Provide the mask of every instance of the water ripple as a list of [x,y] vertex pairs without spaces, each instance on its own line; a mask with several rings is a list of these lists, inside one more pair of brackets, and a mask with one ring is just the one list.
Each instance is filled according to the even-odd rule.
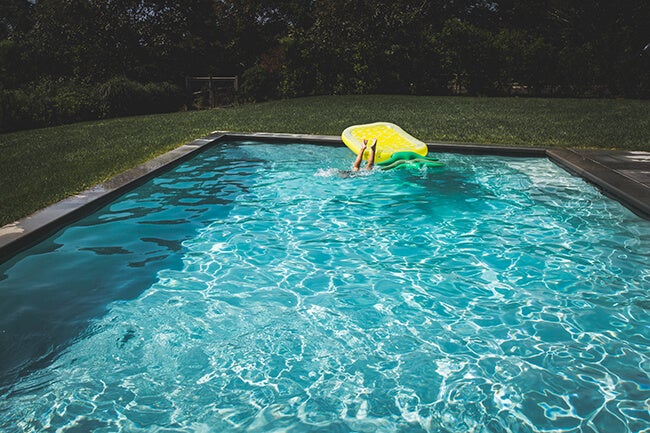
[[[219,158],[229,163],[216,169],[191,165],[153,183],[175,194],[152,192],[153,206],[121,202],[95,221],[118,221],[125,227],[118,239],[130,237],[128,221],[139,231],[143,217],[149,222],[184,220],[165,204],[170,200],[181,204],[180,214],[188,214],[187,205],[220,206],[203,188],[229,197],[227,214],[215,212],[209,224],[197,225],[195,235],[181,240],[156,232],[135,237],[156,251],[179,256],[182,266],[159,269],[154,283],[134,299],[117,300],[49,365],[17,381],[0,401],[0,424],[6,431],[53,431],[71,429],[102,431],[393,432],[636,432],[650,429],[650,358],[647,353],[650,319],[647,299],[650,226],[545,160],[446,155],[447,169],[433,173],[379,172],[349,177],[338,176],[348,163],[346,150],[297,145],[289,158],[271,145],[232,145]],[[78,254],[131,260],[132,242],[112,241],[74,247]]]

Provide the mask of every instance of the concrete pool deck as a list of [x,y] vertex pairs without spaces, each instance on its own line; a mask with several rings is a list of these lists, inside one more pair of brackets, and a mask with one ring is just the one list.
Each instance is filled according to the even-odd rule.
[[[283,143],[309,142],[337,146],[344,146],[339,136],[325,136],[294,134],[253,133],[249,134],[215,131],[207,136],[197,139],[72,197],[66,199],[13,223],[0,227],[0,264],[17,253],[53,233],[57,230],[99,208],[130,189],[145,182],[159,173],[191,157],[206,147],[227,139],[242,140],[260,140]],[[570,172],[582,177],[596,186],[606,195],[620,202],[641,217],[650,219],[650,151],[623,151],[556,149],[437,143],[427,143],[431,153],[445,152],[484,155],[497,155],[523,157],[546,157]]]
[[605,194],[620,202],[642,217],[650,220],[650,151],[633,151],[573,149],[555,149],[546,151],[549,158],[566,169],[584,178],[597,186]]

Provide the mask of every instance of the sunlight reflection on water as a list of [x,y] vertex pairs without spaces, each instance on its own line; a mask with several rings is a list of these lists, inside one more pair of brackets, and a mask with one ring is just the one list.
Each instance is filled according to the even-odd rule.
[[[62,276],[40,292],[73,297],[88,326],[63,346],[51,362],[15,380],[0,399],[0,426],[7,431],[51,431],[70,429],[102,431],[315,431],[402,432],[639,431],[648,427],[650,314],[648,309],[650,225],[546,160],[441,155],[447,167],[433,171],[380,171],[342,178],[352,159],[346,149],[301,145],[236,144],[211,150],[129,194],[52,239],[59,247],[32,257],[28,255],[4,269],[0,292],[32,284],[34,266],[69,269],[71,276]],[[142,277],[133,288],[134,273],[155,270],[154,277]],[[65,320],[79,320],[72,312]]]

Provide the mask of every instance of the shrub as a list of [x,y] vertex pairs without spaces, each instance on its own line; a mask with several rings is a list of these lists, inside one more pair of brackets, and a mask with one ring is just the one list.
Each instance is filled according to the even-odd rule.
[[268,72],[259,65],[256,65],[246,70],[242,75],[240,90],[244,99],[259,101],[267,100],[277,96],[277,80],[274,74]]
[[15,90],[7,90],[0,92],[1,131],[4,132],[42,127],[51,124],[52,116],[52,111],[49,107],[45,97],[42,97],[36,93],[28,90],[20,89]]
[[169,83],[150,83],[145,85],[123,78],[114,78],[103,84],[94,85],[43,80],[29,85],[22,89],[0,90],[0,132],[6,132],[43,127],[104,118],[141,114],[170,112],[178,110],[184,102],[184,95],[181,88]]
[[145,85],[122,77],[115,77],[100,86],[99,90],[101,111],[103,117],[117,117],[142,114],[177,111],[184,101],[184,96],[182,91],[179,87],[169,83],[150,83]]
[[5,132],[51,126],[81,121],[97,119],[99,115],[98,99],[96,94],[96,90],[93,86],[42,80],[20,89],[5,90],[0,92],[0,131]]
[[53,112],[52,124],[56,125],[97,119],[100,114],[100,110],[97,91],[96,87],[88,85],[66,85],[56,89],[55,93],[51,96],[50,101]]
[[146,95],[147,109],[147,113],[162,113],[178,111],[185,101],[185,96],[183,91],[180,87],[166,82],[161,83],[149,83],[144,86],[144,94]]
[[145,92],[144,88],[141,84],[123,77],[115,77],[106,82],[99,87],[100,104],[102,117],[119,117],[144,113],[143,102]]

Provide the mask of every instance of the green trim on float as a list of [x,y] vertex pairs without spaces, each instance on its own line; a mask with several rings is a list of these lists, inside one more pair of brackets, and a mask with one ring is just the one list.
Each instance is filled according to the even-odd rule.
[[414,152],[406,151],[393,153],[389,159],[385,161],[376,163],[376,165],[383,170],[387,170],[400,167],[401,168],[413,168],[420,169],[424,167],[443,167],[445,164],[441,162],[436,158],[424,156]]

